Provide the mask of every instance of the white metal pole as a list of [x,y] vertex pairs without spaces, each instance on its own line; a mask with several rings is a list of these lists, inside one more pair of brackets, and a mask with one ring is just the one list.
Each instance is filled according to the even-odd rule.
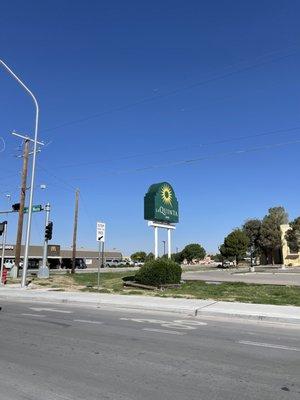
[[29,249],[31,228],[32,214],[33,199],[34,191],[35,169],[37,149],[38,130],[39,114],[39,106],[37,101],[34,95],[30,90],[12,70],[8,66],[5,62],[0,59],[0,64],[2,64],[6,70],[10,73],[32,98],[36,108],[35,123],[34,144],[32,165],[31,182],[29,200],[28,216],[26,234],[25,249],[24,256],[23,271],[22,278],[21,287],[26,287],[26,277],[28,265],[28,253]]
[[[41,278],[49,278],[49,269],[47,265],[47,255],[48,245],[48,241],[45,236],[44,242],[43,257],[42,264],[38,271],[38,277]],[[45,221],[45,233],[46,231],[46,227],[48,226],[50,213],[50,205],[48,202],[45,207],[46,214]]]
[[105,241],[103,241],[102,244],[102,248],[101,253],[102,251],[101,258],[101,268],[104,268],[104,255],[105,245]]
[[168,229],[168,257],[170,260],[171,256],[171,229]]
[[1,265],[1,269],[0,282],[1,286],[3,284],[2,279],[3,281],[3,275],[4,263],[5,247],[6,243],[7,227],[7,223],[6,221],[4,228],[2,243],[2,248]]
[[159,258],[158,257],[158,228],[156,225],[154,228],[154,236],[155,242],[154,251],[155,259]]

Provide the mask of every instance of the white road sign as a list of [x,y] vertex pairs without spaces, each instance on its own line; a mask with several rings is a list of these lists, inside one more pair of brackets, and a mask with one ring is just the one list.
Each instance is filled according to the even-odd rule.
[[105,242],[105,232],[106,224],[102,222],[97,222],[96,233],[96,240],[99,242]]

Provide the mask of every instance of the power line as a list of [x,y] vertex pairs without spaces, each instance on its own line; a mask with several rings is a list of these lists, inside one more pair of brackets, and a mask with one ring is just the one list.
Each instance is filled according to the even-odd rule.
[[1,141],[3,146],[1,150],[0,149],[0,153],[4,152],[6,148],[6,143],[4,139],[2,138],[4,137],[0,137],[0,141]]
[[[222,157],[232,156],[233,155],[237,155],[254,152],[258,151],[271,149],[294,144],[300,144],[300,140],[293,141],[283,142],[272,144],[251,148],[242,149],[228,152],[220,152],[209,155],[196,158],[192,159],[173,161],[167,163],[152,165],[144,167],[137,168],[124,170],[117,170],[113,171],[99,172],[100,175],[110,175],[127,173],[131,173],[147,171],[167,167],[185,165],[189,165],[206,160]],[[88,180],[85,178],[70,178],[76,180]]]
[[184,150],[186,150],[197,147],[205,147],[209,146],[214,145],[224,144],[236,141],[244,140],[252,138],[256,138],[274,135],[291,132],[295,131],[300,130],[300,125],[295,127],[275,130],[254,134],[229,138],[224,139],[210,142],[198,143],[190,144],[192,145],[181,146],[149,152],[136,154],[114,158],[96,161],[81,163],[65,164],[67,165],[56,166],[56,168],[64,168],[84,166],[100,164],[117,161],[126,160],[154,155],[161,154],[169,152],[174,152]]
[[[37,166],[49,175],[51,176],[63,184],[64,186],[53,184],[55,186],[59,187],[63,187],[65,190],[73,192],[77,190],[76,188],[71,185],[63,179],[57,176],[44,167],[40,165],[40,162]],[[80,190],[79,195],[85,213],[88,218],[91,227],[93,230],[93,226],[92,219],[89,213],[88,214],[88,209],[84,198],[82,193]]]
[[73,192],[77,190],[76,188],[60,177],[59,177],[51,172],[46,168],[40,164],[40,162],[37,163],[38,168],[42,169],[45,172],[49,175],[51,176],[62,183],[63,183],[64,186],[68,187],[68,190],[71,190]]
[[[166,92],[161,94],[152,95],[124,105],[114,107],[110,109],[71,121],[60,124],[51,128],[44,129],[42,132],[46,132],[51,131],[68,126],[80,123],[106,115],[116,112],[123,111],[139,105],[158,100],[163,99],[184,91],[210,83],[227,78],[236,74],[244,72],[271,63],[284,59],[296,53],[296,52],[300,45],[294,45],[289,48],[294,48],[293,52],[277,56],[268,60],[260,61],[250,65],[236,69],[236,70],[217,75],[210,78],[189,84]],[[261,56],[257,59],[263,59],[275,53],[282,53],[282,49],[277,51],[271,52]],[[233,66],[241,64],[242,63],[238,63],[227,67],[227,68],[231,68]],[[287,51],[286,47],[283,51]]]
[[83,206],[84,211],[88,219],[90,226],[93,231],[94,228],[94,224],[92,219],[88,211],[88,208],[84,198],[83,197],[82,193],[80,192],[79,191],[80,200],[81,198],[81,203]]

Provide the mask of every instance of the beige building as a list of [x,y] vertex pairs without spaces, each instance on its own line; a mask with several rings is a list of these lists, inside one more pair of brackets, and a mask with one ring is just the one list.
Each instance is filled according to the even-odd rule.
[[300,251],[296,252],[289,248],[287,241],[285,237],[286,233],[290,227],[289,224],[283,224],[285,225],[281,225],[282,245],[282,250],[283,264],[286,266],[294,267],[299,266],[300,268]]

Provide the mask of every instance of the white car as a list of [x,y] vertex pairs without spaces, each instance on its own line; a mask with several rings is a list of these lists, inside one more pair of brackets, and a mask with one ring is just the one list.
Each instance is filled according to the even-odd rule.
[[139,267],[144,265],[144,262],[138,261],[136,261],[132,264],[135,266]]
[[121,264],[121,261],[117,259],[106,259],[105,263],[105,267],[119,267],[117,266]]

